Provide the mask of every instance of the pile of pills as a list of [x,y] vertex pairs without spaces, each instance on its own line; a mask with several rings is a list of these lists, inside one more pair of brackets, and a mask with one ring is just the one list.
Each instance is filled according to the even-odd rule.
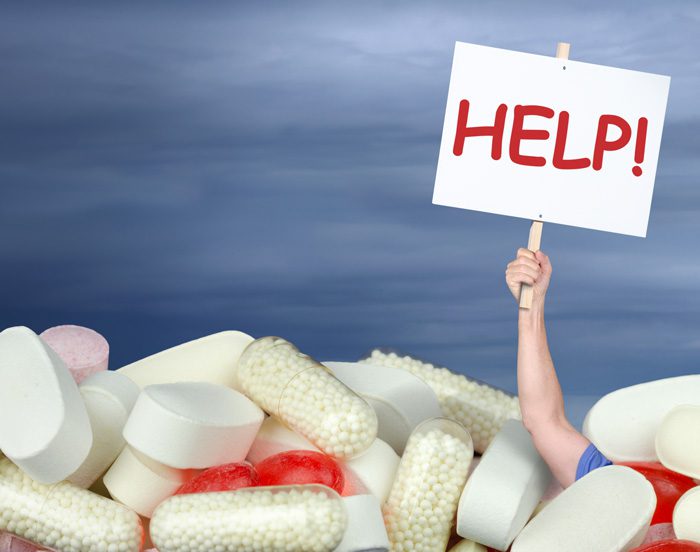
[[521,419],[521,414],[517,397],[512,396],[501,390],[453,372],[446,368],[435,366],[408,356],[401,356],[395,353],[386,353],[376,348],[364,362],[400,368],[413,374],[425,381],[433,390],[438,397],[444,416],[451,418],[463,424],[471,434],[475,450],[480,453],[484,452],[507,419]]
[[517,398],[444,368],[376,349],[364,362],[316,361],[280,337],[252,337],[238,331],[223,331],[165,350],[114,371],[107,371],[108,342],[94,330],[64,325],[38,335],[24,326],[0,331],[0,552],[495,552],[555,552],[700,551],[700,440],[700,375],[671,378],[612,392],[591,409],[583,429],[590,440],[619,464],[595,470],[564,490],[551,485],[552,475],[522,423]]

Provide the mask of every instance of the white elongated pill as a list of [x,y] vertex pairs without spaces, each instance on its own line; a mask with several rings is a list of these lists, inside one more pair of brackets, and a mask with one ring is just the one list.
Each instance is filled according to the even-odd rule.
[[0,464],[0,530],[9,532],[48,548],[62,552],[137,552],[142,549],[143,531],[139,518],[136,513],[119,504],[66,482],[50,485],[36,483],[7,459],[1,459]]
[[658,461],[655,447],[655,437],[660,424],[665,415],[676,406],[684,404],[693,404],[700,405],[700,375],[690,375],[652,381],[616,390],[601,398],[586,415],[583,425],[583,434],[608,458],[614,462],[651,461]]
[[263,421],[264,414],[260,408],[242,394],[228,387],[206,382],[181,382],[177,383],[150,385],[144,388],[138,398],[124,428],[123,436],[129,445],[151,459],[171,467],[180,469],[205,468],[244,460]]
[[127,376],[111,371],[103,371],[94,374],[83,380],[79,388],[88,412],[93,435],[92,447],[88,456],[79,469],[67,479],[72,483],[83,488],[88,488],[103,475],[115,460],[125,445],[122,432],[130,412],[140,392],[139,388]]
[[341,541],[347,527],[347,514],[341,498],[330,488],[318,485],[245,488],[235,491],[177,495],[167,500],[158,507],[151,521],[150,528],[151,539],[159,552],[261,552],[332,552]]
[[449,552],[487,552],[487,548],[481,544],[475,542],[467,539],[466,539],[459,542],[450,548]]
[[41,339],[52,348],[65,363],[77,383],[81,383],[84,379],[91,375],[108,369],[109,346],[107,340],[99,333],[89,328],[73,325],[62,325],[49,328],[40,334]]
[[332,370],[337,378],[362,397],[374,408],[379,423],[377,436],[394,448],[400,456],[412,431],[423,421],[442,415],[440,404],[435,393],[423,380],[407,371],[392,367],[360,362],[329,362],[322,363]]
[[655,441],[655,449],[660,462],[669,469],[676,472],[700,480],[700,405],[680,405],[669,411],[662,421],[658,429]]
[[237,387],[269,413],[276,416],[326,454],[339,458],[352,457],[365,451],[376,438],[378,421],[375,412],[367,402],[332,375],[329,370],[298,350],[294,345],[279,337],[265,337],[257,340],[247,347],[240,359],[237,371]]
[[254,339],[241,331],[223,331],[170,348],[122,367],[118,371],[129,377],[142,388],[148,385],[189,381],[204,381],[234,387],[236,367],[241,353]]
[[375,495],[359,495],[347,497],[342,498],[348,517],[347,527],[343,539],[333,552],[389,552],[389,543],[387,533],[384,525],[380,503]]
[[517,398],[501,390],[453,372],[446,368],[435,366],[407,356],[400,356],[395,353],[385,353],[376,348],[363,362],[398,368],[410,372],[424,381],[431,387],[437,396],[441,406],[443,416],[456,420],[468,430],[474,443],[474,450],[480,453],[484,452],[493,438],[507,419],[521,419],[520,408]]
[[691,489],[682,495],[676,504],[673,513],[673,530],[677,538],[696,542],[700,543],[700,486]]
[[196,470],[180,470],[166,466],[146,457],[126,445],[116,460],[103,477],[103,483],[113,499],[127,506],[142,516],[150,518],[157,506],[163,501],[174,494],[179,488],[196,474]]
[[618,552],[636,547],[643,541],[656,506],[656,497],[653,487],[641,474],[630,468],[622,466],[605,466],[591,472],[563,491],[529,522],[516,538],[511,548],[511,552]]
[[519,420],[507,420],[493,440],[468,480],[460,498],[457,521],[457,534],[500,551],[505,551],[528,521],[552,481],[551,472],[536,450],[529,433]]
[[[358,456],[339,462],[345,477],[345,488],[343,494],[359,494],[370,493],[377,497],[382,505],[385,502],[391,489],[400,458],[388,444],[377,438],[367,450]],[[264,422],[249,452],[247,459],[254,465],[272,455],[291,450],[308,450],[319,451],[311,443],[287,427],[274,416],[270,416]]]
[[4,454],[35,480],[42,483],[53,483],[63,480],[78,469],[89,453],[92,443],[92,433],[87,412],[77,386],[63,361],[31,330],[25,327],[12,327],[0,333],[0,448]]
[[383,513],[392,552],[423,550],[445,550],[448,542],[460,495],[464,486],[473,454],[473,446],[468,432],[457,422],[444,418],[436,418],[425,422],[416,428],[409,439],[388,499],[383,508]]

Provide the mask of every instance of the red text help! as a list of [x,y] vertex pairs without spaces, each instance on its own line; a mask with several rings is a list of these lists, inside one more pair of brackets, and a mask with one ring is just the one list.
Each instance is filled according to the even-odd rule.
[[[619,150],[625,147],[632,139],[632,127],[623,117],[610,114],[602,114],[599,119],[591,158],[565,158],[565,149],[569,123],[569,113],[563,110],[559,115],[552,159],[552,164],[556,169],[571,170],[591,168],[597,171],[602,168],[604,153]],[[509,146],[509,155],[512,162],[522,165],[538,167],[545,166],[547,161],[544,157],[520,154],[520,145],[523,140],[547,140],[551,137],[549,131],[543,129],[525,128],[525,117],[543,117],[549,119],[554,118],[555,112],[551,108],[537,105],[516,105],[514,109],[513,122]],[[506,115],[508,107],[503,103],[496,109],[494,126],[468,126],[470,103],[464,98],[460,103],[453,152],[455,156],[462,156],[465,140],[472,137],[487,136],[492,138],[491,156],[495,161],[501,158]],[[636,123],[636,138],[632,173],[637,177],[642,175],[642,170],[648,122],[647,118],[641,117]],[[620,136],[612,141],[607,138],[610,126],[619,129]]]

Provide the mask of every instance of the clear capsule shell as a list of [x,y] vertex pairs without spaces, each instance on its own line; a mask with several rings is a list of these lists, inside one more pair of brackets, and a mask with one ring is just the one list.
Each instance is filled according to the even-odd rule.
[[341,541],[347,528],[347,511],[339,495],[330,488],[319,485],[288,486],[244,488],[234,491],[177,495],[166,500],[156,509],[150,524],[150,536],[159,552],[292,552],[332,552]]
[[422,423],[413,431],[408,441],[388,499],[383,508],[383,513],[392,552],[424,550],[445,550],[449,539],[460,496],[465,485],[469,468],[474,452],[471,437],[462,425],[453,420],[445,418],[433,418]]
[[138,552],[142,550],[143,540],[143,529],[138,515],[124,506],[67,482],[47,485],[36,482],[23,472],[8,459],[2,458],[0,462],[0,532],[5,531],[45,547],[62,552]]
[[329,370],[285,340],[277,337],[263,337],[251,343],[242,354],[237,367],[237,387],[268,413],[275,415],[325,453],[338,458],[353,457],[367,450],[377,436],[378,422],[374,410],[367,402],[332,375]]

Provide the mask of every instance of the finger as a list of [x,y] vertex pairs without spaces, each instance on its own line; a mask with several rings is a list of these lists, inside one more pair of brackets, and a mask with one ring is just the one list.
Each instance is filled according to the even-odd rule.
[[520,284],[534,285],[535,279],[531,275],[521,272],[516,272],[509,275],[509,285],[514,286]]
[[540,264],[537,260],[531,259],[527,257],[520,257],[513,262],[513,267],[526,266],[536,270],[540,270]]
[[511,273],[524,273],[529,275],[533,278],[536,279],[540,276],[541,272],[539,266],[535,268],[522,264],[518,264],[520,265],[513,266],[510,270]]
[[517,251],[516,257],[520,258],[521,257],[526,257],[534,260],[535,258],[535,253],[526,248],[519,248]]
[[545,272],[551,272],[552,268],[551,263],[548,256],[541,251],[536,252],[536,257],[542,268]]

